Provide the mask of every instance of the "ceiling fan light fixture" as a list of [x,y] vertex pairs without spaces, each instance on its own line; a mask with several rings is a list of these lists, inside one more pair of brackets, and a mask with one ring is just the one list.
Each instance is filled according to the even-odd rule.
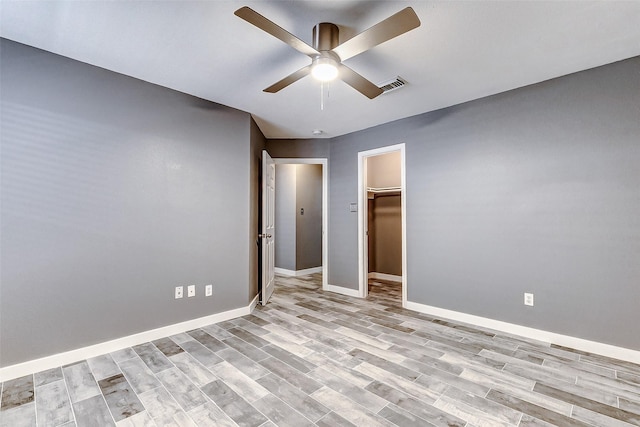
[[338,64],[334,59],[326,57],[318,57],[313,61],[313,65],[311,71],[312,76],[318,80],[324,82],[330,81],[335,79],[338,75]]
[[410,6],[405,8],[346,41],[339,43],[339,27],[332,23],[322,22],[313,27],[313,45],[308,44],[247,6],[244,6],[234,12],[235,15],[287,44],[299,52],[311,58],[312,63],[296,71],[265,89],[264,92],[275,93],[310,74],[319,81],[326,82],[338,78],[371,100],[384,92],[382,89],[341,62],[349,59],[420,26],[420,21],[414,10]]

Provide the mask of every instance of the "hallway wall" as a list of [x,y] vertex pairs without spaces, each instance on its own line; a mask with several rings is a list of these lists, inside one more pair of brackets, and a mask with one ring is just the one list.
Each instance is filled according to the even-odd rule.
[[[276,164],[276,251],[275,266],[284,270],[297,271],[322,266],[322,165],[310,164]],[[305,210],[303,215],[300,210]]]

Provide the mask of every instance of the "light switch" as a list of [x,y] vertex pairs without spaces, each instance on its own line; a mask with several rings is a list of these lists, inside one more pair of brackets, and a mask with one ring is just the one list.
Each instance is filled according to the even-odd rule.
[[357,203],[350,203],[350,212],[357,212]]

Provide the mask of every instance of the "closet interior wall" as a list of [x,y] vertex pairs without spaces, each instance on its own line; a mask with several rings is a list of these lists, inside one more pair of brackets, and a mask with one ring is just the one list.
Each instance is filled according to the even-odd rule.
[[367,158],[367,187],[373,191],[368,191],[368,254],[368,272],[396,276],[402,276],[402,238],[401,193],[399,189],[401,185],[400,168],[401,164],[399,151],[390,153]]

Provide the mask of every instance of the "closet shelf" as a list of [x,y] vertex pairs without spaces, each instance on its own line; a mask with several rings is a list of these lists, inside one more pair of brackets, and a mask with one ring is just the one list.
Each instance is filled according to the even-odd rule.
[[402,188],[398,187],[367,187],[367,191],[371,193],[394,193],[400,191],[402,191]]
[[369,198],[373,198],[377,196],[386,195],[402,195],[401,187],[367,187],[367,191]]
[[373,193],[377,193],[375,194],[382,193],[401,192],[401,187],[367,187],[367,191]]

